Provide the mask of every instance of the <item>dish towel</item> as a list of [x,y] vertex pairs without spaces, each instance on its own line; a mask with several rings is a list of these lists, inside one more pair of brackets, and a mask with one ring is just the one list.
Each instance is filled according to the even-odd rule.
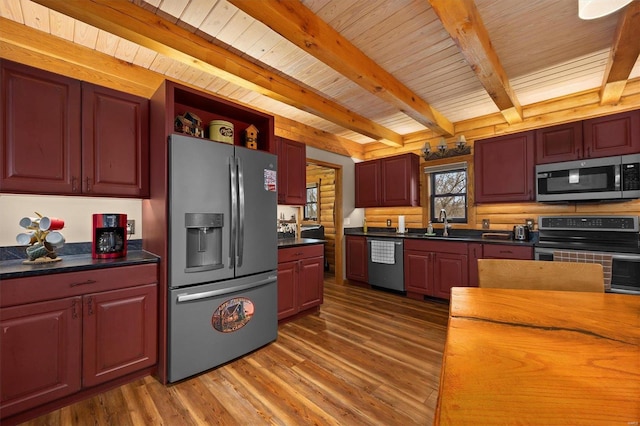
[[395,264],[395,243],[392,241],[385,241],[371,240],[371,261],[375,263]]
[[604,280],[604,286],[605,290],[611,290],[612,266],[613,256],[605,253],[584,251],[570,251],[556,250],[553,254],[554,261],[587,263],[598,263],[603,266]]

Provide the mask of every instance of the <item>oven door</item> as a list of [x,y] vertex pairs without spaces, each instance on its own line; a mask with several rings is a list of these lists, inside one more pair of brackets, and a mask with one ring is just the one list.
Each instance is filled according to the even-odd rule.
[[622,198],[620,166],[621,168],[621,157],[608,157],[604,158],[540,165],[536,166],[536,181],[537,201],[542,202],[553,201],[558,202],[562,201],[611,199]]
[[[612,256],[611,285],[610,289],[605,290],[608,292],[640,295],[640,254],[631,253],[597,252],[598,253]],[[536,247],[534,251],[535,256],[535,260],[548,261],[553,261],[553,255],[556,250],[568,251],[572,249],[547,248]]]

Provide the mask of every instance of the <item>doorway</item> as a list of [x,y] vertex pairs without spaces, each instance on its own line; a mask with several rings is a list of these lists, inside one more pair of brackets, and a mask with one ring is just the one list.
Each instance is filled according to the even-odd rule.
[[335,276],[336,283],[342,283],[343,270],[342,253],[343,228],[342,183],[342,166],[313,159],[307,159],[306,174],[307,188],[317,188],[317,214],[315,220],[303,220],[303,224],[318,224],[324,226],[325,240],[325,256],[328,266],[326,273]]

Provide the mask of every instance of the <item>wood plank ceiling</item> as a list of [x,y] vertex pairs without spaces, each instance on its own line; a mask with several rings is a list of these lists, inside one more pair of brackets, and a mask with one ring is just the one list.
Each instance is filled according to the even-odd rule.
[[[402,146],[406,135],[429,130],[435,135],[452,136],[456,122],[501,112],[507,125],[523,121],[523,106],[600,87],[601,105],[618,103],[628,80],[640,78],[640,0],[607,17],[588,21],[578,19],[577,0],[150,0],[0,0],[0,55],[7,58],[9,49],[24,49],[89,67],[100,68],[102,63],[89,55],[65,52],[54,43],[29,42],[32,29],[117,59],[123,64],[129,64],[272,113],[361,144],[379,141],[392,146]],[[133,86],[157,85],[146,77],[112,67],[123,78],[130,78]]]

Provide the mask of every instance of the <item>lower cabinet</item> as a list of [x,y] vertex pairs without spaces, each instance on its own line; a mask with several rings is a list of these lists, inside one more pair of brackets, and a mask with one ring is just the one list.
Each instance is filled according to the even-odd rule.
[[321,305],[323,301],[324,255],[324,244],[308,245],[279,249],[278,254],[278,320],[286,318],[311,308]]
[[362,236],[348,235],[345,237],[346,259],[346,279],[367,283],[368,281],[368,253],[366,237]]
[[532,260],[534,257],[533,246],[517,246],[505,244],[493,244],[472,243],[468,244],[469,268],[469,285],[478,287],[478,271],[477,260],[483,258],[510,259]]
[[3,280],[0,292],[2,309],[0,313],[0,365],[2,373],[0,400],[0,417],[5,418],[137,371],[157,364],[157,265],[153,265],[135,266]]
[[406,240],[404,244],[404,266],[405,288],[409,297],[431,296],[446,299],[450,299],[450,292],[452,287],[468,286],[468,260],[467,243],[434,241],[422,241]]

